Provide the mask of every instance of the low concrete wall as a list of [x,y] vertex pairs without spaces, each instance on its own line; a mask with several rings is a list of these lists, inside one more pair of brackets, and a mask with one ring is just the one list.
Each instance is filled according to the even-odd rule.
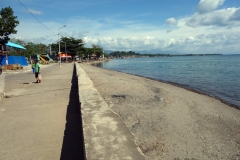
[[75,63],[77,71],[79,92],[80,99],[81,105],[81,109],[83,128],[84,139],[86,155],[86,159],[91,160],[101,159],[106,160],[116,160],[121,159],[136,160],[141,160],[145,159],[144,155],[141,153],[140,148],[136,145],[134,140],[135,138],[120,118],[120,117],[112,112],[110,108],[101,96],[98,91],[94,86],[92,81],[78,63]]

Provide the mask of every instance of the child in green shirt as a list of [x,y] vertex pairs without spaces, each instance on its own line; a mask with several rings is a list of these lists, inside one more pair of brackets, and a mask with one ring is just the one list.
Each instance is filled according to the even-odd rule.
[[41,80],[38,80],[38,77],[40,73],[40,63],[39,65],[38,60],[35,60],[35,78],[37,79],[36,83],[41,83]]

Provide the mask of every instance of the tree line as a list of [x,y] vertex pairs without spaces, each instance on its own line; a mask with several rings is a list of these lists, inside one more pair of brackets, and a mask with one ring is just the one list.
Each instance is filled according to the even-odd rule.
[[109,54],[110,57],[115,58],[123,58],[130,57],[128,58],[136,57],[134,58],[145,57],[168,57],[185,56],[206,56],[219,55],[223,55],[221,54],[216,54],[218,53],[210,54],[168,54],[162,53],[154,54],[150,54],[144,53],[146,54],[139,53],[132,51],[114,51]]
[[111,57],[117,58],[130,57],[152,57],[167,56],[171,56],[170,54],[166,54],[162,53],[158,54],[146,54],[148,53],[143,54],[132,51],[115,51],[113,52],[112,52],[108,55]]
[[[76,57],[85,58],[91,58],[92,56],[96,58],[97,59],[104,54],[103,48],[101,46],[93,44],[92,45],[91,47],[85,47],[82,39],[78,39],[71,37],[62,37],[60,40],[60,52],[64,54],[65,52],[73,57],[78,56]],[[50,54],[51,51],[53,57],[54,56],[58,56],[59,52],[59,43],[54,43],[46,45],[47,44],[38,43],[28,42],[18,39],[11,39],[11,42],[19,44],[26,48],[26,50],[23,50],[11,48],[8,49],[9,55],[16,55],[28,57],[28,58],[33,56],[36,54],[41,54],[45,53]],[[66,44],[66,52],[65,49],[65,42]],[[109,56],[107,55],[105,54],[105,56]]]

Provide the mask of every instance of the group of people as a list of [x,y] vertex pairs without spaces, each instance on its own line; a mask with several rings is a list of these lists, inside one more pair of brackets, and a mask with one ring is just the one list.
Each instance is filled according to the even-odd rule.
[[35,73],[36,83],[41,83],[41,79],[39,78],[40,74],[40,65],[37,59],[35,59],[33,64],[32,62],[32,71],[34,75]]

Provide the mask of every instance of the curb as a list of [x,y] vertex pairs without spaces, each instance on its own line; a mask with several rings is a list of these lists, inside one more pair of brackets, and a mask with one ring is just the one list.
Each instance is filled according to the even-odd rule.
[[10,72],[3,72],[3,74],[10,74],[23,73],[31,71],[32,70],[24,70],[26,71],[14,72],[16,71]]

